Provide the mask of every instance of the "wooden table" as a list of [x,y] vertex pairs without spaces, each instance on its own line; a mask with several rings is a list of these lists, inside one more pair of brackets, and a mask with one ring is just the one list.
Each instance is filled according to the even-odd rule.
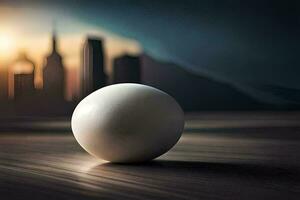
[[273,114],[261,115],[257,114],[227,115],[215,114],[213,115],[192,115],[187,119],[185,131],[179,142],[171,151],[152,162],[136,165],[117,165],[98,160],[86,153],[77,143],[70,132],[60,133],[1,133],[0,138],[0,200],[15,199],[114,199],[227,199],[273,199],[300,199],[300,130],[299,115],[283,114],[278,116]]

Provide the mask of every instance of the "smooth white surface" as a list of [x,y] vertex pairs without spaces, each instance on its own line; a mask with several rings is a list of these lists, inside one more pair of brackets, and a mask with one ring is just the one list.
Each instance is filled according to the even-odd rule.
[[182,109],[172,97],[165,93],[155,88],[139,84],[123,83],[125,84],[117,84],[105,87],[94,92],[82,100],[77,106],[73,114],[71,124],[74,135],[79,144],[89,153],[101,159],[113,162],[140,162],[153,159],[168,151],[179,139],[182,133],[184,126],[184,115]]

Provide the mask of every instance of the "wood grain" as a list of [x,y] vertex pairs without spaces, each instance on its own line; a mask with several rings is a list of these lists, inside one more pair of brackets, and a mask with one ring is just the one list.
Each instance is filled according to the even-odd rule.
[[261,199],[300,199],[300,125],[298,115],[293,117],[289,115],[262,117],[253,118],[246,115],[233,117],[210,116],[205,118],[201,115],[196,115],[187,120],[185,132],[178,144],[169,152],[154,161],[142,164],[130,165],[117,165],[98,160],[83,151],[74,139],[70,132],[57,134],[47,133],[34,134],[30,133],[2,133],[0,137],[0,199],[131,199]]

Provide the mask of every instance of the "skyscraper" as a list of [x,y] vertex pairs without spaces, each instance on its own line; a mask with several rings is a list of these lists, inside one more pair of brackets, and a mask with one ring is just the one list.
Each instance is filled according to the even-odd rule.
[[35,65],[34,65],[33,61],[30,60],[25,53],[21,53],[12,66],[13,68],[13,74],[14,94],[14,99],[17,100],[22,100],[29,99],[33,97],[35,91],[34,82]]
[[58,53],[57,48],[57,40],[55,31],[54,30],[52,37],[52,51],[48,57],[46,59],[46,63],[43,70],[43,89],[44,93],[48,100],[60,101],[64,101],[65,91],[65,70],[62,62],[62,58],[60,54]]
[[81,79],[81,86],[82,84],[81,92],[81,96],[84,97],[96,90],[106,85],[106,79],[107,79],[106,75],[104,71],[104,56],[102,40],[98,38],[91,38],[89,37],[85,42],[83,48],[83,58],[82,62]]
[[113,66],[113,82],[116,83],[127,83],[125,82],[134,83],[138,83],[140,82],[141,70],[139,57],[127,55],[124,55],[114,59]]

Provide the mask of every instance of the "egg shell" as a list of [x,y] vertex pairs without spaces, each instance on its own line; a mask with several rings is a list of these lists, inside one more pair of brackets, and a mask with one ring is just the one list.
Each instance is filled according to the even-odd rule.
[[174,146],[181,136],[184,126],[184,114],[178,103],[169,95],[162,91],[152,87],[140,84],[125,83],[112,85],[102,88],[92,93],[83,99],[77,106],[74,111],[71,122],[72,130],[75,137],[79,144],[89,153],[101,159],[118,163],[127,163],[148,161],[161,155]]

